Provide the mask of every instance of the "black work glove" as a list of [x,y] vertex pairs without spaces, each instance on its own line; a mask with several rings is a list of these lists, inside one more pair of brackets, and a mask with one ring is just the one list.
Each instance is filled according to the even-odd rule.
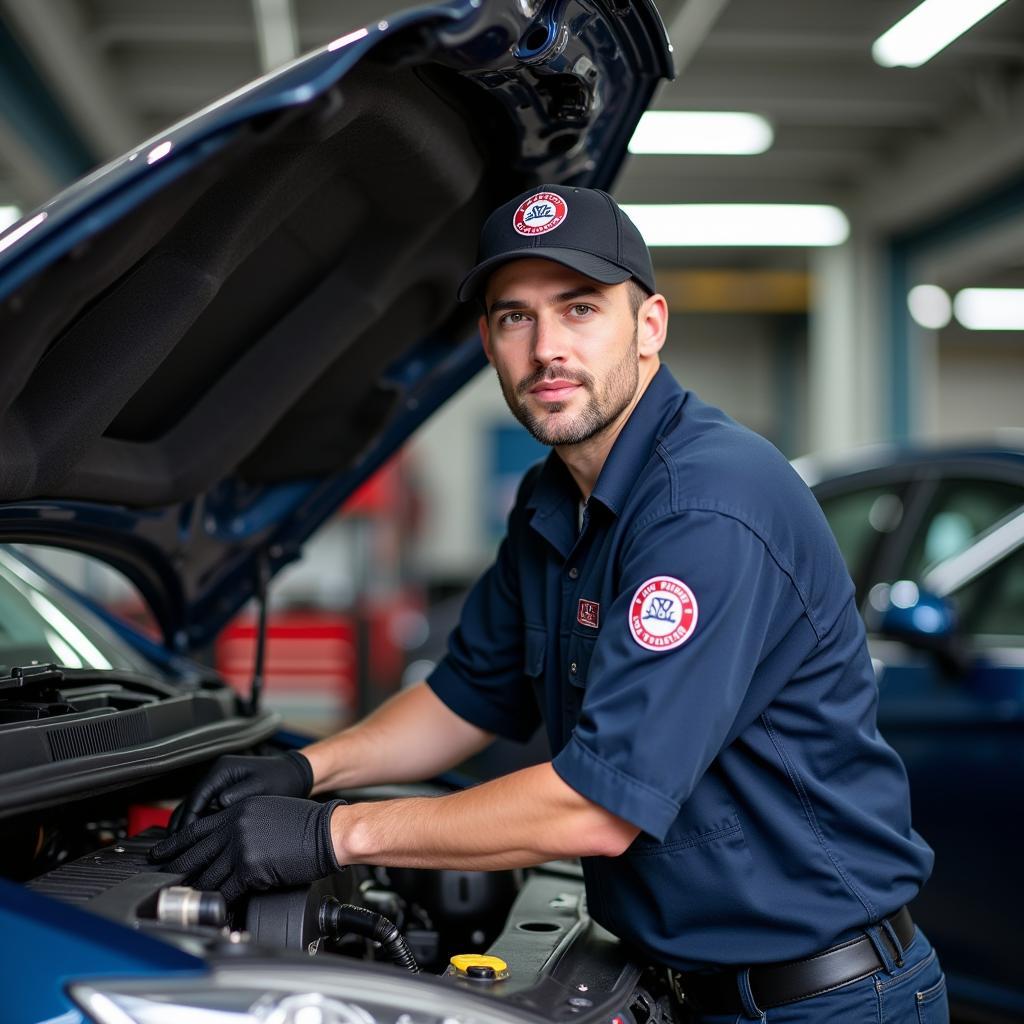
[[153,846],[149,854],[151,861],[167,861],[162,870],[183,874],[194,887],[203,891],[219,890],[229,904],[247,891],[295,886],[315,881],[341,869],[335,857],[329,822],[333,810],[345,801],[335,800],[327,803],[281,796],[254,796],[215,814],[200,818]]
[[227,755],[219,758],[198,785],[176,809],[169,822],[169,831],[174,832],[190,824],[205,811],[225,809],[248,797],[260,795],[277,795],[293,797],[308,797],[313,785],[313,773],[309,761],[297,751],[289,751],[281,756],[245,756]]

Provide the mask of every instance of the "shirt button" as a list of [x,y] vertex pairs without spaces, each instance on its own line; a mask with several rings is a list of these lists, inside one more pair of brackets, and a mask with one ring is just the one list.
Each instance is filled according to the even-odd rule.
[[575,675],[577,672],[577,664],[574,660],[570,665],[569,670],[570,670],[570,674]]
[[579,570],[575,567],[571,567],[568,573],[569,578],[574,580],[579,577]]

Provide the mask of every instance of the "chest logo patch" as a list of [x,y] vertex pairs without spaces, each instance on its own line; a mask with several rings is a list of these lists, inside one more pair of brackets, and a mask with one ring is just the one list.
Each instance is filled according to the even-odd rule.
[[629,611],[629,628],[634,640],[643,648],[655,651],[671,650],[680,646],[692,636],[698,620],[698,605],[694,594],[686,584],[677,578],[666,576],[656,576],[643,583],[634,594]]
[[516,232],[524,236],[534,236],[552,231],[563,223],[568,213],[566,201],[559,195],[551,192],[540,192],[528,198],[517,209],[513,218],[513,227]]
[[598,602],[590,601],[581,598],[578,603],[578,608],[577,619],[580,624],[586,626],[596,629],[599,627],[599,618],[600,606]]

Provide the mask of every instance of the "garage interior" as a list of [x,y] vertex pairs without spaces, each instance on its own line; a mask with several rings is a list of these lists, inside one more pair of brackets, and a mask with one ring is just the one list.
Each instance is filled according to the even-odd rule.
[[[929,582],[966,593],[963,618],[1000,671],[1017,671],[1012,684],[991,680],[988,713],[1007,737],[1021,723],[1024,648],[1024,469],[987,471],[1007,452],[1024,465],[1024,2],[1005,0],[932,55],[902,63],[882,43],[919,0],[655,0],[672,45],[677,78],[661,86],[636,134],[613,191],[646,235],[672,316],[663,359],[681,383],[774,443],[814,486],[847,559],[863,556],[863,575],[852,571],[880,670],[897,641],[874,636],[898,586]],[[487,369],[424,424],[410,442],[320,529],[270,589],[265,699],[294,728],[324,735],[432,670],[468,588],[494,557],[521,474],[546,452],[509,414]],[[0,0],[0,235],[67,186],[126,153],[158,145],[168,127],[301,56],[393,15],[392,0]],[[155,637],[160,625],[135,588],[111,567],[85,555],[35,546],[28,552],[52,573]],[[205,651],[206,661],[243,694],[251,687],[260,621],[252,602]],[[161,390],[127,402],[117,422],[148,439],[159,434]],[[249,456],[277,483],[275,456],[297,444],[309,425],[295,418],[279,440]],[[378,325],[381,345],[366,357],[389,363],[388,337],[413,329],[421,311],[409,308]],[[994,764],[1020,764],[1020,744],[993,748],[970,771],[999,780]],[[945,477],[921,468],[939,450],[986,454],[983,468],[964,457]],[[353,401],[320,444],[344,452],[353,419],[366,408]],[[192,458],[198,474],[220,465],[188,436],[176,455],[178,471]],[[833,470],[876,474],[852,497],[826,479]],[[738,143],[698,134],[717,114],[748,135]],[[169,505],[188,491],[157,480],[138,504]],[[172,375],[174,386],[187,391],[190,359],[201,362],[207,342],[200,336]],[[914,520],[921,542],[902,563],[889,550]],[[326,421],[346,379],[339,373],[320,392],[319,416]],[[938,652],[945,687],[962,652]],[[439,159],[433,167],[440,195],[456,174]],[[1009,847],[994,856],[993,879],[1009,864]],[[892,468],[916,460],[909,484]],[[430,236],[408,259],[429,260]],[[951,706],[950,715],[978,711],[969,700]],[[247,427],[240,419],[231,437],[244,447]],[[330,225],[308,219],[309,231],[330,234]],[[308,474],[322,469],[311,443]],[[968,917],[974,898],[955,893]],[[542,0],[504,0],[533,10]],[[670,232],[677,214],[686,231]]]

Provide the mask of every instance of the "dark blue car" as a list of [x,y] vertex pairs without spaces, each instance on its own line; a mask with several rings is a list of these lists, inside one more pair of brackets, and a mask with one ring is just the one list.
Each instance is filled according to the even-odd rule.
[[1024,1019],[1024,971],[1020,963],[1024,895],[1020,859],[1021,790],[1024,783],[1024,435],[1007,434],[1002,444],[987,447],[881,448],[831,464],[804,458],[796,464],[818,498],[838,540],[859,595],[880,683],[879,725],[886,738],[901,754],[910,776],[914,824],[937,852],[934,874],[914,904],[914,913],[942,955],[951,997],[967,1019]]
[[[338,505],[483,364],[474,311],[455,303],[456,285],[473,259],[482,218],[499,202],[541,181],[610,187],[640,115],[672,65],[665,31],[651,0],[446,0],[351,32],[139,146],[0,234],[0,545],[0,629],[0,1021],[9,1024],[408,1022],[654,1019],[658,1008],[629,952],[587,918],[578,867],[558,864],[528,874],[350,870],[298,890],[260,894],[231,909],[152,870],[145,855],[159,833],[145,823],[182,797],[213,758],[231,751],[276,749],[298,742],[260,702],[261,656],[245,700],[197,663],[199,654],[250,598],[264,606],[267,584]],[[86,593],[70,594],[18,545],[63,547],[104,561],[125,576],[146,600],[160,635],[155,642],[109,616]],[[403,950],[366,934],[366,916],[324,916],[336,901],[382,915],[400,928]]]

